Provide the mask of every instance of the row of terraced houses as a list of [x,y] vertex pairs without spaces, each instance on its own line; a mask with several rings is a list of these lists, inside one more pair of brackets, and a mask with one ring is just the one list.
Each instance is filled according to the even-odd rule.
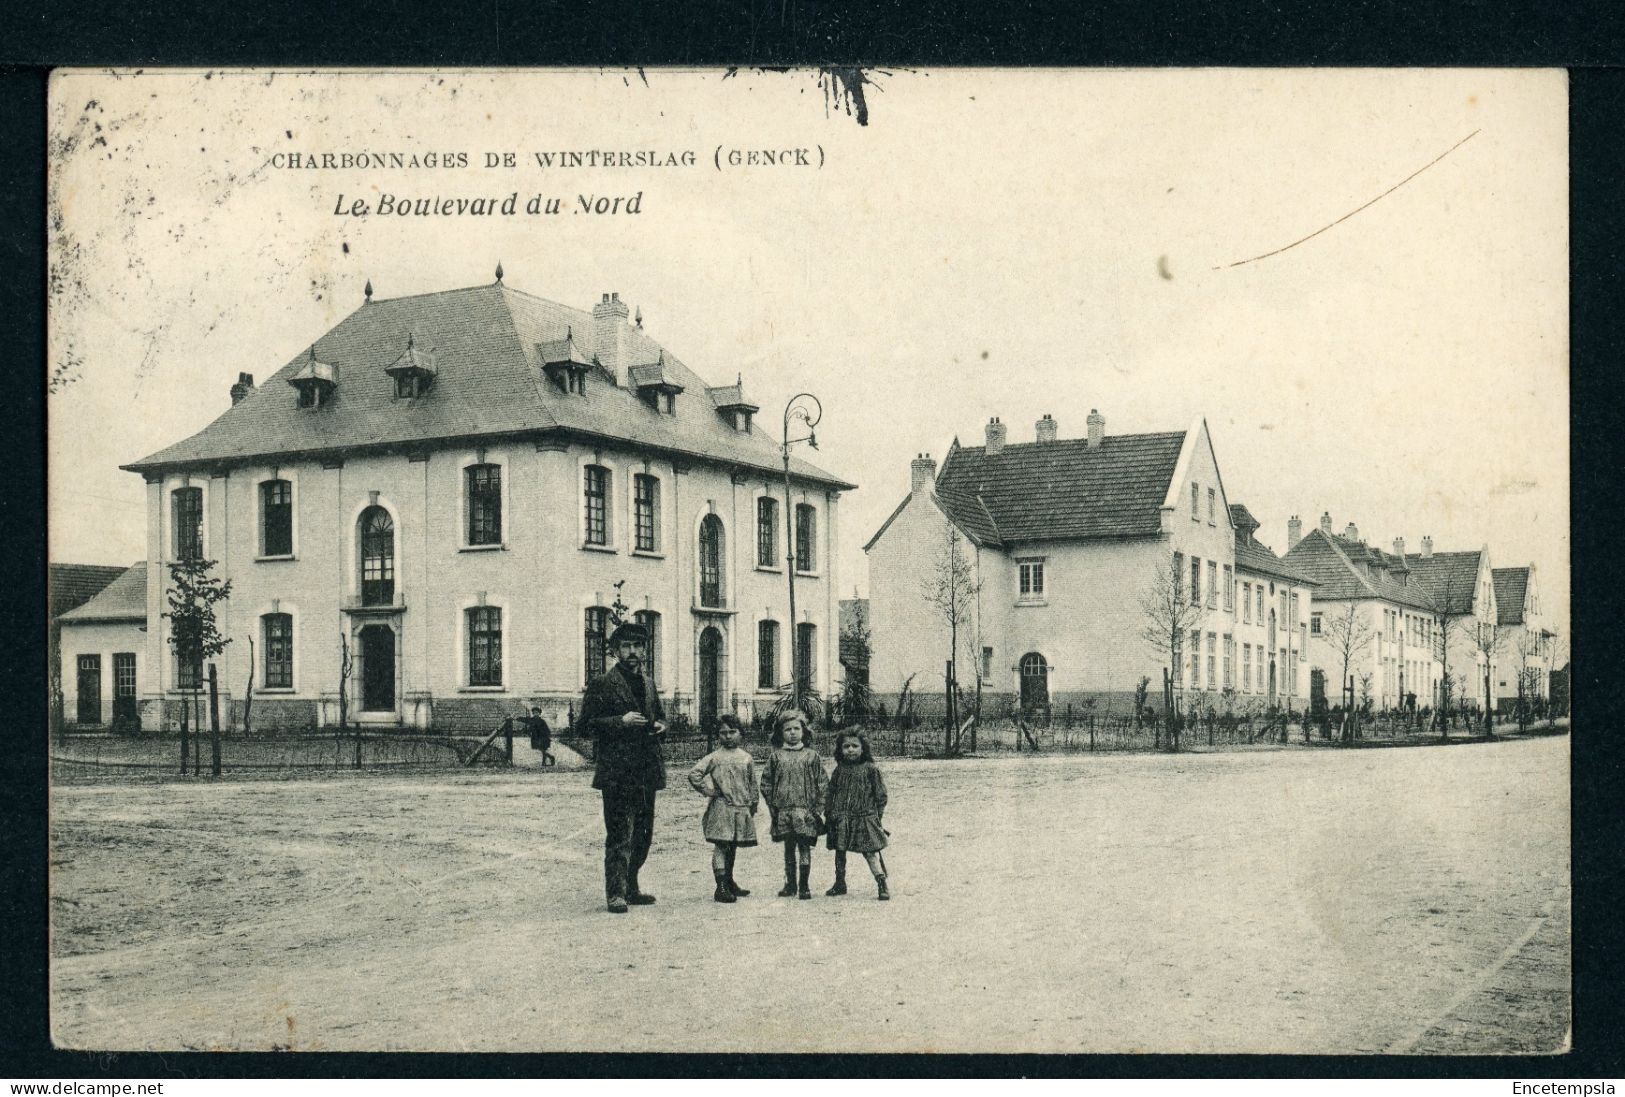
[[[1137,682],[1171,667],[1174,690],[1189,703],[1296,706],[1350,678],[1381,707],[1437,704],[1447,672],[1469,701],[1516,697],[1518,667],[1549,669],[1551,649],[1532,566],[1492,567],[1489,549],[1378,548],[1325,515],[1306,534],[1292,518],[1283,555],[1259,539],[1260,522],[1228,492],[1206,422],[1152,434],[1109,434],[1098,410],[1071,439],[1048,414],[1023,443],[992,418],[982,446],[951,445],[941,467],[923,454],[912,463],[910,490],[867,544],[870,602],[860,608],[869,646],[841,637],[837,546],[841,496],[856,486],[781,450],[777,412],[764,427],[742,381],[711,386],[648,333],[615,293],[584,311],[530,296],[501,281],[388,301],[372,297],[258,385],[245,373],[229,388],[230,406],[200,433],[124,466],[146,482],[146,556],[59,615],[61,704],[68,726],[173,726],[204,671],[175,657],[165,614],[169,564],[192,557],[212,560],[233,591],[218,612],[230,645],[216,662],[227,723],[236,724],[252,676],[254,726],[265,731],[337,724],[341,690],[350,717],[379,728],[480,731],[535,704],[557,725],[606,661],[605,640],[616,607],[651,630],[651,668],[672,708],[702,722],[772,702],[795,680],[821,695],[839,692],[851,667],[883,701],[907,683],[940,692],[949,626],[924,591],[944,543],[961,544],[976,588],[960,626],[960,684],[1029,708],[1089,700],[1127,703]],[[1161,575],[1186,608],[1171,653],[1146,639],[1144,592]],[[1336,642],[1351,626],[1368,640],[1345,669]],[[795,614],[790,613],[786,568],[795,571]]]

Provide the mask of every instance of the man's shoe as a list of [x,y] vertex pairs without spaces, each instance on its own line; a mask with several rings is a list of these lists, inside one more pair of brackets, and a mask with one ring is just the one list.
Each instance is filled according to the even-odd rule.
[[735,897],[744,897],[752,894],[749,890],[741,887],[730,877],[726,882],[727,887]]
[[795,883],[788,879],[785,884],[777,894],[781,897],[790,897],[797,894],[797,888]]
[[626,902],[632,905],[653,905],[656,901],[656,897],[651,894],[637,892],[633,892],[626,897]]
[[715,890],[713,898],[715,902],[722,903],[735,903],[737,899],[724,883],[719,883]]
[[625,914],[628,910],[628,904],[626,899],[619,896],[608,898],[607,905],[607,912],[618,914]]
[[826,891],[826,896],[839,896],[847,894],[847,888],[844,878],[837,878],[833,885]]

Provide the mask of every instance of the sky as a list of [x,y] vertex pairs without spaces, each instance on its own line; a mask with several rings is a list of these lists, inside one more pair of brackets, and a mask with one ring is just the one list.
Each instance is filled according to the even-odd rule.
[[[979,443],[993,414],[1022,442],[1045,413],[1074,438],[1097,407],[1110,435],[1209,424],[1227,493],[1264,523],[1258,537],[1283,552],[1290,514],[1312,526],[1324,510],[1375,544],[1489,549],[1495,566],[1534,563],[1545,609],[1566,633],[1569,590],[1567,88],[1562,71],[958,70],[871,72],[863,125],[845,88],[814,72],[590,71],[528,72],[59,72],[51,87],[50,560],[126,564],[144,555],[142,480],[117,468],[195,432],[224,411],[239,370],[263,378],[362,304],[366,281],[380,299],[490,282],[499,261],[509,286],[583,309],[611,290],[642,312],[646,331],[715,385],[739,375],[773,430],[788,397],[809,390],[823,401],[818,464],[860,487],[842,501],[838,579],[845,595],[868,588],[863,546],[908,490],[910,458]],[[334,207],[381,196],[496,198],[561,197],[559,216],[352,217]],[[292,169],[285,155],[465,153],[468,167]],[[536,151],[694,152],[694,166],[539,168]],[[579,197],[641,195],[637,214],[570,214]],[[803,150],[808,164],[730,166],[729,150]]]

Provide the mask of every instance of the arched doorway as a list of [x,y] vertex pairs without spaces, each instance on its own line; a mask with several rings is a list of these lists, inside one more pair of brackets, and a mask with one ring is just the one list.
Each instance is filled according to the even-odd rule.
[[701,730],[709,736],[715,728],[722,694],[723,640],[720,631],[711,625],[702,630],[699,642],[698,679],[699,716]]
[[1022,711],[1029,715],[1047,711],[1049,705],[1048,674],[1047,660],[1039,653],[1029,652],[1020,659],[1020,698]]
[[389,625],[376,624],[363,627],[360,633],[361,679],[361,711],[366,712],[393,712],[396,706],[395,689],[395,632]]

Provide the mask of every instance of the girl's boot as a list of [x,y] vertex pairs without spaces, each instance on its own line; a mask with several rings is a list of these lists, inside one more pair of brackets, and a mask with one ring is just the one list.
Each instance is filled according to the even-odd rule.
[[750,891],[741,887],[735,882],[733,874],[734,870],[736,850],[730,849],[727,855],[726,878],[726,886],[733,896],[738,897],[748,896]]
[[847,894],[845,875],[846,864],[845,851],[837,851],[835,865],[835,877],[833,885],[826,892],[826,896],[838,896]]
[[799,883],[798,898],[804,900],[810,900],[812,896],[809,886],[810,864],[801,864],[799,867]]
[[877,891],[878,889],[877,899],[881,901],[886,901],[891,898],[887,884],[887,878],[886,874],[882,873],[876,875]]
[[716,886],[713,898],[715,902],[724,903],[733,903],[737,901],[729,887],[726,869],[715,869],[714,874]]
[[778,894],[782,897],[788,897],[796,895],[797,891],[796,874],[796,860],[795,847],[793,841],[785,841],[784,846],[784,860],[785,884]]

